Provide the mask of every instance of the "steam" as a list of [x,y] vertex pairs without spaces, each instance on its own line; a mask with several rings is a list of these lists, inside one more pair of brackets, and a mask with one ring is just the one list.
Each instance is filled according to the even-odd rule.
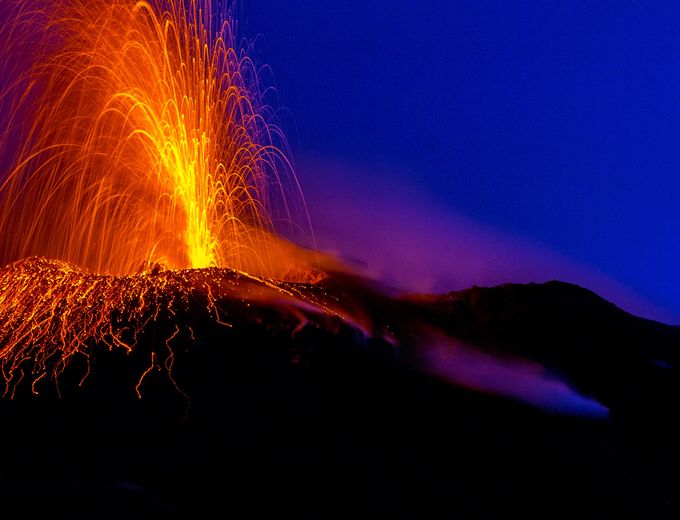
[[364,166],[354,166],[315,157],[309,155],[297,164],[319,249],[337,254],[368,277],[407,291],[437,293],[468,288],[473,285],[494,286],[504,283],[544,282],[557,279],[589,288],[627,311],[640,316],[667,322],[679,321],[674,314],[647,301],[630,289],[596,269],[576,262],[531,241],[504,233],[474,221],[435,201],[418,185],[416,176],[394,170]]

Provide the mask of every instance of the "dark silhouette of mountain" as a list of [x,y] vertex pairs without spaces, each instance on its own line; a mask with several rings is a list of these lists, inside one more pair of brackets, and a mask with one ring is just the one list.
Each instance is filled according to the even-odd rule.
[[[216,304],[229,326],[219,325],[208,313],[200,290],[173,311],[161,306],[155,319],[139,331],[139,343],[130,353],[100,344],[91,345],[89,374],[81,386],[85,360],[76,357],[57,381],[42,381],[35,396],[28,380],[17,387],[14,398],[0,401],[0,497],[8,518],[34,517],[41,513],[88,518],[346,518],[352,515],[372,515],[377,518],[497,518],[509,516],[551,518],[676,518],[680,511],[676,456],[679,388],[677,369],[680,329],[632,316],[585,289],[559,282],[479,288],[442,295],[394,295],[352,275],[334,274],[316,284],[274,284],[274,288],[224,269],[180,275],[159,271],[145,276],[180,277],[164,291],[177,291],[179,287],[231,284],[239,289],[216,294]],[[454,338],[485,361],[553,374],[577,393],[600,404],[608,413],[594,417],[524,404],[504,392],[477,391],[475,385],[452,383],[423,361],[426,349],[420,337]],[[192,329],[174,336],[171,379],[160,355],[174,331]],[[295,295],[293,299],[275,297],[281,288]],[[159,363],[150,366],[150,352],[158,353]]]

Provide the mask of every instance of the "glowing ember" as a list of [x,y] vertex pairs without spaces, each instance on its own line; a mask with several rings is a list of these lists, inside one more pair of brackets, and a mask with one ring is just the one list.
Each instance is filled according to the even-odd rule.
[[[298,287],[308,288],[304,293],[294,284],[264,279],[227,269],[154,270],[153,272],[123,276],[94,274],[60,261],[32,258],[11,264],[0,270],[0,367],[6,383],[5,395],[13,395],[19,383],[26,378],[31,382],[35,393],[39,382],[44,379],[56,381],[73,359],[81,358],[89,361],[91,348],[98,345],[131,353],[138,343],[139,338],[150,332],[161,319],[173,321],[166,328],[175,329],[166,339],[158,342],[151,354],[151,368],[164,368],[171,378],[174,359],[173,340],[181,333],[189,343],[200,339],[200,333],[185,325],[181,331],[177,323],[193,322],[186,317],[197,311],[220,326],[233,327],[225,307],[233,305],[243,308],[263,302],[270,308],[280,307],[282,322],[287,315],[295,327],[307,321],[309,316],[338,316],[323,300],[323,294],[302,284]],[[141,397],[140,386],[150,369],[141,374],[137,394]],[[257,319],[253,309],[252,318]]]

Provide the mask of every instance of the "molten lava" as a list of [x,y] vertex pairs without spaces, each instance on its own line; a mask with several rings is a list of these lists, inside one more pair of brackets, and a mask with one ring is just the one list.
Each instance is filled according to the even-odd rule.
[[[10,392],[28,371],[34,383],[47,375],[56,378],[74,357],[87,356],[95,344],[132,351],[138,334],[163,311],[175,312],[188,285],[168,289],[174,280],[188,276],[186,269],[227,268],[243,271],[266,286],[273,284],[265,278],[309,277],[308,254],[288,240],[310,238],[302,197],[286,152],[286,141],[266,100],[268,93],[246,46],[239,46],[229,6],[206,0],[9,0],[1,4],[0,99],[0,265],[8,265],[0,273],[0,365]],[[222,324],[209,286],[199,284],[207,314]],[[152,360],[163,359],[171,372],[172,349],[152,354]]]
[[18,385],[27,378],[35,394],[39,391],[37,385],[44,377],[58,383],[58,378],[75,359],[85,361],[87,368],[81,375],[84,381],[89,372],[91,351],[94,347],[116,349],[131,355],[142,338],[157,337],[151,343],[151,368],[141,374],[136,390],[139,397],[141,384],[152,368],[163,367],[171,378],[175,354],[173,341],[180,333],[188,344],[204,339],[200,330],[194,331],[191,326],[209,319],[212,327],[234,327],[233,320],[258,320],[255,308],[278,309],[277,315],[282,323],[290,320],[292,329],[305,325],[313,316],[349,320],[326,303],[324,293],[310,284],[296,284],[268,280],[230,269],[213,268],[180,270],[155,269],[151,272],[122,276],[95,274],[61,261],[31,258],[0,268],[0,367],[6,383],[5,395],[13,395]]
[[293,249],[274,237],[278,233],[293,239],[304,228],[304,205],[286,152],[285,140],[266,101],[258,69],[244,48],[237,45],[236,28],[227,7],[215,7],[211,0],[9,0],[3,7],[9,20],[0,28],[3,49],[0,54],[0,112],[4,113],[0,138],[0,164],[5,170],[0,188],[0,265],[31,256],[57,258],[99,273],[129,274],[160,264],[172,269],[230,267],[253,273],[281,277],[295,264]]

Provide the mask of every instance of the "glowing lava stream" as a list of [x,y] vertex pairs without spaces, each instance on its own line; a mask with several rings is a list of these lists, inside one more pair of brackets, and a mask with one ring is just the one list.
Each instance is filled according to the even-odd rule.
[[[164,366],[171,379],[175,354],[173,340],[181,333],[186,344],[200,339],[200,331],[193,332],[189,325],[203,316],[218,326],[232,327],[231,317],[222,307],[236,305],[239,310],[235,317],[239,319],[258,320],[257,314],[244,310],[252,305],[275,310],[282,323],[289,322],[292,329],[302,326],[316,315],[322,319],[333,316],[342,321],[347,318],[325,304],[323,295],[310,284],[292,284],[259,278],[229,269],[154,270],[154,272],[120,276],[93,274],[64,262],[32,257],[0,268],[0,368],[6,384],[4,394],[14,396],[17,386],[27,378],[36,394],[38,382],[46,378],[56,383],[59,377],[75,358],[86,360],[88,367],[92,349],[97,346],[133,353],[141,337],[147,337],[157,326],[161,330],[174,329],[165,339],[151,345],[152,365]],[[141,398],[139,387],[150,370],[145,370],[136,389]],[[89,373],[89,368],[82,374],[83,382]],[[298,287],[308,288],[303,294]]]

